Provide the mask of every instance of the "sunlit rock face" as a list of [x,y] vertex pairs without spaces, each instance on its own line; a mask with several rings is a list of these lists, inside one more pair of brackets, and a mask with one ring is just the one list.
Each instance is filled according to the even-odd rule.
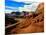
[[44,13],[44,3],[40,3],[38,6],[37,10],[36,8],[36,13],[39,12],[39,13],[42,12]]
[[22,20],[20,20],[22,21],[18,23],[15,28],[11,30],[11,33],[18,33],[16,34],[21,33],[33,33],[40,32],[44,32],[44,12],[43,14],[44,10],[44,3],[40,3],[38,6],[37,10],[36,8],[36,13],[32,13],[31,15],[27,17]]

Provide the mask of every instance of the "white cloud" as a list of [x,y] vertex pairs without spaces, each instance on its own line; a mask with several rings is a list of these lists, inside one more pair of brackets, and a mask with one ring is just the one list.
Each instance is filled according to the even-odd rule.
[[33,3],[30,5],[24,5],[24,7],[19,7],[19,11],[29,11],[27,12],[35,11],[36,10],[38,5],[40,4],[38,3]]
[[34,2],[43,2],[45,0],[13,0],[11,1],[23,2],[27,3]]
[[19,10],[20,12],[25,11],[29,11],[27,12],[32,11],[30,10],[26,7],[19,7]]
[[15,12],[19,9],[17,7],[13,7],[7,6],[5,7],[10,9],[5,9],[5,13],[11,13],[12,11],[16,11]]
[[33,3],[29,5],[24,5],[24,7],[14,8],[16,7],[10,7],[6,6],[6,7],[15,9],[13,10],[8,10],[4,11],[7,13],[11,13],[9,12],[16,11],[14,12],[19,11],[20,12],[25,11],[29,12],[34,11],[35,13],[35,9],[36,10],[38,5],[40,4],[38,3]]
[[4,11],[8,13],[9,11],[9,13],[13,11],[16,11],[14,12],[18,11],[22,12],[23,11],[29,11],[27,12],[35,11],[36,10],[38,5],[40,4],[38,3],[33,3],[29,5],[24,5],[24,7],[20,7],[18,8],[14,7],[10,7],[6,6],[6,8],[10,8],[14,10],[8,10]]
[[9,8],[15,10],[19,9],[16,7],[7,6],[4,8]]
[[14,10],[5,10],[5,13],[10,13]]

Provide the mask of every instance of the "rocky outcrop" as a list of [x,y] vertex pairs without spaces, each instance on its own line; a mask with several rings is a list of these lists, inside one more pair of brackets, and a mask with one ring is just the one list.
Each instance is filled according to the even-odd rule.
[[27,18],[27,17],[21,22],[18,23],[15,28],[11,30],[11,33],[31,33],[40,32],[44,32],[44,3],[40,3],[42,4],[39,4],[38,8],[37,8],[35,13],[31,13],[33,14],[31,15]]
[[[44,3],[40,3],[38,7],[39,8],[37,8],[35,13],[30,13],[32,14],[28,16],[23,18],[23,19],[20,20],[20,22],[16,22],[18,23],[14,26],[6,29],[6,34],[12,33],[10,34],[12,34],[25,33],[33,33],[40,32],[44,32]],[[12,22],[10,23],[14,23],[12,21],[14,21],[14,20],[11,21],[11,19],[7,21],[10,21]],[[10,25],[8,23],[10,22],[5,22],[8,24],[6,25]]]

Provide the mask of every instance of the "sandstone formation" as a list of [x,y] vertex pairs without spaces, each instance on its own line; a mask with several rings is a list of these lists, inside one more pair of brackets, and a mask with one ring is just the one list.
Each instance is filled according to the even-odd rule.
[[11,33],[18,33],[16,34],[21,33],[31,33],[40,32],[44,32],[44,3],[40,3],[37,9],[36,8],[36,12],[31,14],[31,15],[25,18],[23,18],[25,19],[21,21],[23,22],[19,22],[14,29],[11,30]]

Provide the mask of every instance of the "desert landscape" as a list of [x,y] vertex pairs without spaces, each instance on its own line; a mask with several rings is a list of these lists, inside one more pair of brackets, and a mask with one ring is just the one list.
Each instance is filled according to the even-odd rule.
[[[13,26],[8,27],[6,26],[6,32],[7,34],[20,34],[20,33],[22,34],[22,33],[40,33],[40,32],[44,32],[44,3],[40,3],[37,8],[36,10],[35,13],[30,13],[30,15],[29,16],[25,16],[22,18],[21,19],[19,18],[20,19],[19,22],[16,23],[14,22],[15,24]],[[13,20],[13,21],[15,21]]]

